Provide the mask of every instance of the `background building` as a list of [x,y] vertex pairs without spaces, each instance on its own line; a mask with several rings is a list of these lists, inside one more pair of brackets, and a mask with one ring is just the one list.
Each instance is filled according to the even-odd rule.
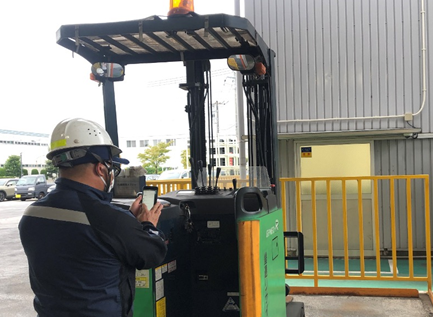
[[3,167],[8,158],[12,155],[21,156],[23,169],[27,169],[30,175],[32,169],[37,169],[39,172],[46,167],[46,155],[48,151],[49,143],[49,134],[31,132],[27,132],[11,130],[6,130],[0,129],[0,167]]
[[[166,154],[171,158],[162,166],[165,169],[183,169],[181,158],[182,151],[189,151],[189,139],[185,136],[167,135],[161,136],[153,135],[155,136],[139,137],[135,136],[119,138],[120,147],[123,151],[122,156],[126,158],[130,161],[130,166],[138,166],[142,165],[138,158],[138,153],[143,153],[148,147],[153,146],[161,142],[172,142],[172,146],[169,147],[170,152]],[[224,170],[226,175],[235,175],[239,173],[239,149],[237,140],[235,135],[219,135],[217,139],[214,139],[214,145],[211,149],[212,153],[212,162],[214,166],[220,167]],[[189,162],[187,162],[186,168],[189,168]]]

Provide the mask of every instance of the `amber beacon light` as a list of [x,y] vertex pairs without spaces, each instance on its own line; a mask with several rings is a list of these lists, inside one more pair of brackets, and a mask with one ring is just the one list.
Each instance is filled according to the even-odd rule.
[[168,13],[168,16],[182,15],[185,15],[191,12],[194,12],[194,1],[192,0],[170,0],[170,9]]

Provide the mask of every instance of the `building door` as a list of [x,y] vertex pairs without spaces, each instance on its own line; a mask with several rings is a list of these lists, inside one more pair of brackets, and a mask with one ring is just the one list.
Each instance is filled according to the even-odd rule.
[[[297,152],[297,162],[296,171],[297,177],[307,178],[324,177],[371,176],[372,167],[372,149],[373,143],[317,144],[298,142],[296,146]],[[347,218],[347,224],[344,223],[343,211],[342,180],[333,180],[328,183],[330,185],[332,242],[334,256],[344,256],[344,224],[348,229],[348,247],[350,256],[359,256],[360,236],[358,193],[358,182],[354,180],[346,180]],[[327,256],[328,252],[328,220],[327,181],[315,181],[317,237],[318,254]],[[371,181],[365,180],[361,182],[364,243],[365,255],[374,254],[374,248]],[[313,247],[312,220],[312,200],[311,181],[304,181],[301,185],[301,195],[302,221],[306,254],[312,254]]]

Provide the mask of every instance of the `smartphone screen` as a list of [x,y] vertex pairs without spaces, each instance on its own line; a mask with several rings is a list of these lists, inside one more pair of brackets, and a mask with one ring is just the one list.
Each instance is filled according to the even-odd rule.
[[157,187],[150,188],[146,187],[144,187],[142,191],[142,203],[144,203],[147,207],[149,210],[153,207],[157,200]]

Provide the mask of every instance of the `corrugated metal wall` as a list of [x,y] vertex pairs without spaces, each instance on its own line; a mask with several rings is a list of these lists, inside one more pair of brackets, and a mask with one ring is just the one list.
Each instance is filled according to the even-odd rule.
[[[347,120],[302,122],[298,120],[382,116],[403,116],[406,112],[415,113],[419,110],[422,103],[421,14],[421,0],[245,0],[245,16],[249,19],[272,49],[276,52],[278,120],[290,120],[290,122],[279,124],[279,133],[311,132],[409,128],[402,117],[386,119]],[[431,125],[433,117],[427,97],[427,103],[420,116],[416,116],[412,124],[417,127],[422,127],[423,132],[433,132]],[[429,14],[428,1],[426,0],[426,25],[427,43],[433,43],[433,19],[428,19]],[[433,72],[433,62],[427,70],[427,76]],[[429,49],[427,56],[433,56]],[[431,84],[428,90],[432,91]]]
[[[318,119],[402,115],[407,112],[417,113],[422,104],[422,45],[421,0],[245,0],[245,14],[276,54],[277,75],[277,104],[279,121],[291,120],[279,124],[279,134],[365,130],[382,130],[411,127],[401,118],[354,120],[314,121],[308,123],[308,119]],[[426,135],[427,139],[407,140],[374,140],[374,175],[419,174],[433,174],[433,140]],[[422,133],[433,133],[433,112],[429,101],[433,86],[433,81],[429,80],[433,70],[433,52],[433,2],[425,0],[426,53],[426,103],[420,115],[415,116],[411,124],[422,129]],[[419,250],[425,248],[422,188],[417,184],[413,192],[414,230],[414,248]],[[398,212],[406,206],[401,197],[405,197],[405,185],[397,184],[397,209],[398,249],[407,249],[407,234],[405,212]],[[283,176],[295,176],[293,140],[280,140],[280,169]],[[389,206],[385,204],[381,208],[381,223],[382,229],[381,248],[391,248],[389,214]],[[380,189],[383,197],[389,196],[389,189],[385,186]],[[430,186],[430,197],[433,197],[433,186]]]

